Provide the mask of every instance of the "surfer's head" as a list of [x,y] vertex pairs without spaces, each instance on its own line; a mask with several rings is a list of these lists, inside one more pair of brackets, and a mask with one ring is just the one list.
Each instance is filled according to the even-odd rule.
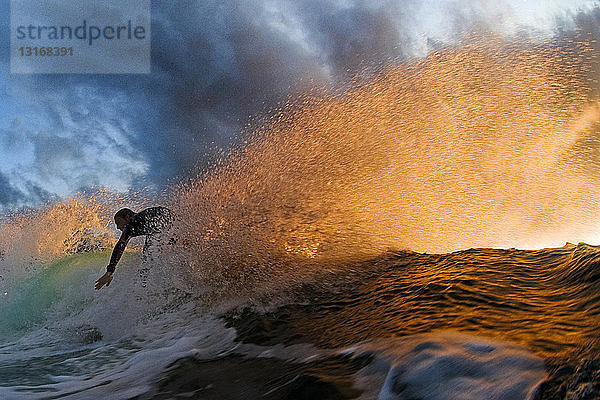
[[122,231],[129,222],[131,218],[135,213],[131,210],[127,208],[124,208],[120,210],[114,215],[114,219],[118,229]]

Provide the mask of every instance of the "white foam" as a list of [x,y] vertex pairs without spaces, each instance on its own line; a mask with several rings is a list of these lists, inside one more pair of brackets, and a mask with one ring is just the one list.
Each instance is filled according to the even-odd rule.
[[516,344],[497,341],[451,331],[441,331],[433,333],[383,340],[362,345],[353,351],[355,356],[371,354],[375,355],[375,360],[358,374],[357,386],[366,391],[361,399],[397,400],[409,398],[417,398],[427,400],[464,400],[468,399],[505,400],[531,399],[540,382],[545,378],[544,362],[525,348]]
[[16,386],[8,388],[0,388],[0,399],[27,400],[44,398],[51,394],[65,399],[92,400],[104,398],[127,399],[148,392],[158,376],[163,373],[166,367],[178,359],[191,356],[202,359],[213,359],[235,347],[235,331],[224,327],[223,323],[219,320],[207,318],[195,322],[189,321],[182,321],[178,324],[176,315],[166,315],[155,318],[145,331],[147,336],[139,338],[143,344],[143,348],[125,350],[122,342],[101,343],[89,354],[69,361],[80,364],[98,363],[98,360],[114,357],[114,362],[110,361],[98,366],[98,370],[70,376],[60,375],[49,377],[54,383],[41,386]]

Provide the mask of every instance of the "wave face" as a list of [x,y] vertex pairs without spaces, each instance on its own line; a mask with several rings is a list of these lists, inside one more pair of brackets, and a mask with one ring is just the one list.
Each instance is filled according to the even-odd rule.
[[[594,138],[600,109],[587,77],[587,43],[578,44],[575,55],[549,45],[516,45],[498,39],[439,51],[414,64],[393,66],[336,94],[314,93],[298,99],[249,135],[249,142],[200,176],[172,188],[159,202],[172,208],[178,218],[170,235],[176,243],[154,246],[144,258],[132,252],[120,263],[112,286],[93,292],[93,281],[103,273],[115,240],[110,215],[124,204],[138,210],[159,200],[121,198],[103,192],[9,218],[0,225],[0,399],[172,398],[179,395],[213,398],[242,398],[244,393],[266,398],[289,398],[294,393],[328,393],[331,398],[393,398],[406,387],[416,396],[434,399],[441,392],[458,399],[463,386],[485,398],[507,398],[509,392],[533,398],[543,373],[540,360],[576,365],[583,355],[598,359],[598,248],[585,245],[535,250],[501,250],[488,247],[538,248],[598,238],[600,187],[581,146]],[[422,362],[447,367],[448,374],[434,379]],[[434,390],[424,387],[437,380],[448,385]],[[529,376],[516,387],[510,384],[513,376]],[[497,381],[504,390],[494,391],[484,385]],[[240,381],[240,387],[231,389],[231,380]],[[514,369],[504,360],[514,358]]]
[[[284,341],[297,342],[310,341],[326,347],[337,347],[367,340],[371,337],[408,336],[426,332],[451,329],[521,343],[544,357],[567,356],[587,343],[595,343],[600,316],[600,295],[596,287],[600,278],[597,268],[600,257],[600,248],[583,244],[569,245],[563,247],[531,251],[527,250],[475,249],[440,255],[413,253],[392,253],[368,263],[369,273],[347,274],[339,279],[339,291],[327,292],[321,297],[309,290],[303,294],[314,299],[307,304],[295,304],[282,308],[271,316],[291,331]],[[237,334],[243,337],[245,333],[254,337],[262,337],[256,326],[249,326],[247,331],[240,326]],[[260,339],[268,344],[268,335]]]

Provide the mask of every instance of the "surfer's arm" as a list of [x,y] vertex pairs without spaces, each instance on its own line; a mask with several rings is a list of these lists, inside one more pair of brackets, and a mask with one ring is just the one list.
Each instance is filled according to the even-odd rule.
[[124,251],[130,238],[130,237],[126,229],[125,229],[122,234],[115,246],[112,253],[109,263],[107,267],[107,272],[114,273],[117,264],[121,258]]
[[107,267],[107,272],[95,282],[95,290],[98,290],[105,286],[106,284],[107,288],[112,280],[112,276],[114,272],[116,265],[119,261],[123,253],[130,238],[130,236],[125,229],[113,250],[109,264]]

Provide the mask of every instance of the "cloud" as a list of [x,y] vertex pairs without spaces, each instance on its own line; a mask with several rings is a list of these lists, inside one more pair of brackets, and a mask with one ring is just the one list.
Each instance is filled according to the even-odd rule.
[[[84,175],[75,175],[64,166],[69,164],[79,169],[92,167],[100,171],[109,170],[109,176],[119,176],[127,160],[136,165],[146,164],[146,168],[130,168],[121,186],[136,182],[159,187],[171,178],[184,175],[198,165],[202,167],[221,149],[239,139],[244,127],[255,116],[269,116],[269,111],[284,103],[293,95],[315,85],[328,85],[347,80],[366,66],[381,65],[403,54],[402,9],[394,2],[384,2],[374,5],[370,2],[264,1],[202,1],[179,2],[176,7],[162,2],[152,4],[152,73],[148,75],[42,75],[11,78],[14,88],[32,103],[42,107],[45,126],[27,139],[33,144],[35,161],[33,165],[40,180],[52,177],[79,186]],[[100,167],[100,161],[90,166],[87,153],[104,154],[108,158],[121,157],[124,164]],[[90,169],[87,177],[93,181],[94,172]]]
[[[244,127],[255,119],[269,118],[270,111],[311,87],[343,87],[358,73],[412,57],[415,47],[414,25],[420,2],[379,1],[255,0],[193,0],[175,4],[155,0],[152,5],[152,73],[147,75],[50,75],[8,76],[6,64],[0,78],[21,105],[18,112],[8,113],[10,119],[21,118],[21,147],[29,149],[28,179],[48,192],[63,192],[97,184],[114,186],[121,190],[143,186],[159,188],[172,179],[186,175],[197,166],[204,167],[222,149],[243,139]],[[472,6],[462,10],[458,5],[452,13],[458,26],[483,25],[508,12],[503,7],[479,8]],[[596,10],[576,17],[574,22],[585,29],[594,28]],[[8,57],[8,48],[0,44],[0,52]],[[8,35],[6,24],[0,30]]]
[[4,174],[0,173],[0,206],[12,206],[17,204],[24,199],[24,194],[12,185],[9,180]]

